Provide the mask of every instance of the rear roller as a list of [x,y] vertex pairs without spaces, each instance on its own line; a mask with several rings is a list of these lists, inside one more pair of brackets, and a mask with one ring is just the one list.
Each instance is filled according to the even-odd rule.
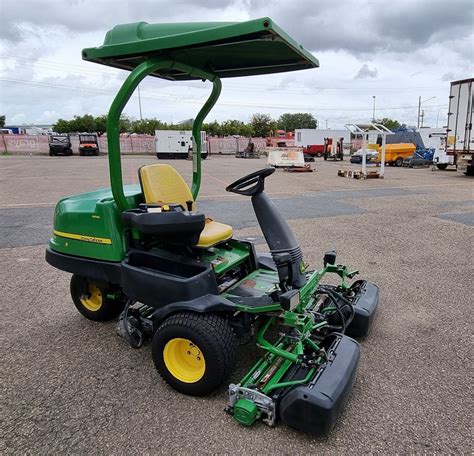
[[227,410],[239,424],[250,426],[259,419],[272,427],[280,421],[301,431],[317,436],[329,433],[333,428],[349,397],[356,375],[359,358],[359,344],[349,337],[339,334],[327,336],[320,346],[320,353],[316,355],[314,364],[308,364],[300,361],[290,365],[278,357],[266,356],[260,360],[250,373],[246,375],[239,385],[229,385],[229,400]]

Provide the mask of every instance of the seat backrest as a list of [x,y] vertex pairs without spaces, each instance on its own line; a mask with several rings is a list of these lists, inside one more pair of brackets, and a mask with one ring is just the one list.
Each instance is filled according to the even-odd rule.
[[190,189],[180,174],[172,166],[165,164],[153,164],[142,166],[139,170],[139,177],[140,183],[145,200],[145,202],[149,204],[162,203],[166,204],[175,203],[181,204],[185,209],[187,208],[186,201],[194,201]]

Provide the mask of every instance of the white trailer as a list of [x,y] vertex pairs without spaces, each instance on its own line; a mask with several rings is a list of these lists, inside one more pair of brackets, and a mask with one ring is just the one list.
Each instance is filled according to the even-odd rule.
[[448,117],[447,140],[447,144],[446,151],[448,155],[452,155],[458,171],[470,176],[474,176],[474,165],[473,161],[474,147],[474,136],[472,133],[472,115],[474,100],[474,93],[473,86],[474,78],[451,82]]
[[327,129],[295,129],[295,146],[304,147],[311,145],[324,145],[324,138],[332,138],[336,140],[336,142],[340,140],[340,138],[344,138],[343,142],[346,144],[351,142],[351,132],[346,129],[337,130]]
[[431,148],[438,149],[440,141],[440,136],[446,135],[446,128],[426,128],[424,127],[416,130],[420,135],[423,142],[425,148]]
[[435,149],[433,156],[433,165],[432,170],[435,166],[441,170],[445,170],[449,166],[454,164],[454,155],[447,155],[446,144],[447,135],[445,131],[441,133],[436,132],[431,134],[431,137],[438,141],[437,145],[433,148]]
[[[159,130],[155,130],[155,141],[157,158],[161,159],[172,158],[180,158],[187,159],[194,147],[193,142],[192,131]],[[201,156],[203,159],[207,158],[207,148],[206,133],[201,130]]]

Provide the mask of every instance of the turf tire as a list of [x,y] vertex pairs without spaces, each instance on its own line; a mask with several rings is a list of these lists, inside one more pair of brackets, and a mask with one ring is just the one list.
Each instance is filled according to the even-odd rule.
[[[71,297],[76,308],[83,316],[90,320],[100,322],[112,320],[118,316],[123,310],[125,301],[122,299],[112,299],[107,297],[107,295],[110,291],[110,289],[101,285],[97,285],[78,275],[74,274],[71,279],[70,286]],[[97,310],[93,311],[85,307],[81,299],[81,294],[85,286],[89,287],[91,285],[95,286],[100,290],[102,302],[100,306]]]
[[[189,312],[181,312],[170,316],[165,320],[154,334],[152,342],[152,357],[156,368],[161,376],[171,387],[184,394],[196,396],[202,396],[210,393],[222,384],[234,368],[237,355],[237,340],[232,329],[226,319],[216,314],[201,314]],[[173,376],[166,366],[163,355],[166,344],[171,340],[177,338],[187,339],[198,346],[201,351],[205,361],[205,369],[203,377],[194,383],[186,383]]]

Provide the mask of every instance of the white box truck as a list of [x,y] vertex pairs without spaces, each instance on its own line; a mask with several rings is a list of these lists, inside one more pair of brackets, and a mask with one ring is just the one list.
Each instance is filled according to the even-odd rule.
[[452,155],[458,171],[470,176],[474,176],[474,165],[473,161],[474,147],[474,137],[472,133],[472,115],[474,100],[474,93],[473,86],[474,78],[451,82],[448,117],[447,140],[446,151],[448,155]]
[[324,145],[324,138],[335,138],[337,142],[340,138],[344,138],[344,144],[351,142],[351,132],[346,129],[337,130],[325,129],[295,129],[295,146],[304,147],[312,145]]
[[[155,130],[155,135],[156,153],[158,159],[177,158],[188,159],[193,148],[193,142],[192,131],[159,130]],[[201,130],[201,156],[203,159],[207,158],[207,149],[206,132]]]

